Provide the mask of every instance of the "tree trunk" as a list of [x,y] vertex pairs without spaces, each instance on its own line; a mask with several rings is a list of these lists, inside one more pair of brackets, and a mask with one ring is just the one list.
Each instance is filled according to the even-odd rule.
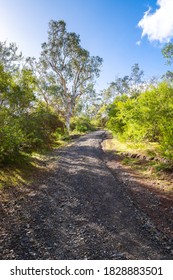
[[68,104],[66,114],[66,124],[67,132],[69,135],[70,131],[70,120],[73,114],[72,113],[72,106],[71,101],[72,100],[68,101]]
[[66,117],[66,126],[67,132],[69,135],[70,131],[70,116],[68,114]]

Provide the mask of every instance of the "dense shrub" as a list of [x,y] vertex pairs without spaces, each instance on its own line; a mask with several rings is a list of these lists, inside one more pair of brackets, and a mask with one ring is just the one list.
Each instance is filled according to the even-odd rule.
[[165,82],[161,82],[157,87],[153,87],[149,90],[145,91],[135,98],[131,98],[127,96],[117,97],[111,105],[108,112],[109,119],[107,123],[107,127],[120,137],[126,140],[129,139],[135,141],[155,141],[160,143],[162,148],[167,154],[171,154],[173,147],[173,88]]
[[10,72],[5,71],[3,66],[0,63],[0,161],[2,162],[16,158],[21,150],[34,151],[32,150],[50,147],[55,138],[55,133],[57,129],[59,134],[63,133],[64,129],[64,124],[53,111],[37,100],[35,91],[36,87],[36,80],[31,70],[26,69],[24,68],[12,75]]
[[11,158],[12,159],[17,156],[22,142],[24,140],[24,136],[19,124],[18,119],[17,119],[13,117],[13,118],[4,113],[3,115],[1,111],[0,118],[0,161],[3,162],[10,159]]
[[30,149],[30,150],[43,148],[48,147],[53,143],[55,139],[54,134],[58,128],[58,134],[63,134],[64,130],[64,124],[54,112],[47,108],[43,106],[38,107],[38,108],[28,115],[28,114],[24,115],[22,119],[20,121],[20,125],[25,136],[25,140],[22,144],[22,148],[25,149]]
[[76,117],[72,118],[70,126],[72,131],[83,132],[91,131],[94,130],[94,126],[91,124],[91,120],[87,117],[83,116],[84,117]]

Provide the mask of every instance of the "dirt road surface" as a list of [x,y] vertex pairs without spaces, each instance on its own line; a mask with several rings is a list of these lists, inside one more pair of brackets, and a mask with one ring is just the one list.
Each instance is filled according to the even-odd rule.
[[163,259],[173,259],[173,253],[170,249],[172,240],[168,240],[163,238],[159,239],[154,228],[153,232],[147,226],[149,222],[145,214],[137,208],[126,192],[124,184],[110,171],[105,162],[104,153],[101,147],[101,142],[106,136],[106,131],[96,131],[81,137],[68,147],[58,149],[53,152],[54,157],[51,170],[35,180],[35,183],[22,190],[13,192],[10,199],[3,201],[0,211],[1,226],[0,233],[1,244],[0,253],[0,259],[55,259],[59,260],[66,259]]

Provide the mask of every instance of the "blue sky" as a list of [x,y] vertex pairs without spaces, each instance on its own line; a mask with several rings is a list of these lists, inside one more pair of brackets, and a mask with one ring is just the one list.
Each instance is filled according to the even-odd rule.
[[[164,74],[170,68],[165,64],[166,62],[161,53],[161,49],[166,41],[171,40],[173,36],[172,31],[172,21],[169,29],[166,23],[163,31],[160,27],[168,15],[167,11],[171,11],[170,17],[172,17],[173,12],[167,4],[172,5],[173,0],[4,0],[0,0],[0,41],[8,40],[8,42],[16,42],[19,48],[25,56],[30,56],[39,57],[42,43],[47,40],[47,35],[48,23],[51,19],[56,20],[63,19],[67,24],[67,30],[75,32],[80,35],[82,47],[86,48],[92,55],[97,55],[103,58],[103,63],[101,75],[96,84],[96,88],[101,90],[107,87],[110,82],[114,81],[115,77],[130,74],[132,65],[138,63],[140,67],[144,72],[146,79],[152,76],[156,76]],[[143,16],[150,6],[152,11]],[[143,38],[140,37],[143,32]],[[139,28],[138,23],[141,22]]]

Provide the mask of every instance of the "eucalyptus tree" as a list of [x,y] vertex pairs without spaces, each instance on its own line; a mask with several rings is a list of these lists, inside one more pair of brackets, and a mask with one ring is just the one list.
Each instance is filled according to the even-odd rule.
[[110,88],[111,88],[115,98],[118,95],[125,95],[123,94],[133,97],[137,97],[141,91],[145,88],[145,83],[143,80],[143,76],[144,74],[143,69],[142,71],[137,63],[136,63],[131,67],[131,71],[130,75],[125,75],[125,76],[121,78],[121,77],[116,78],[114,82],[111,83]]
[[[170,42],[166,44],[162,50],[162,55],[163,53],[164,58],[166,58],[167,62],[168,65],[172,65],[173,63],[173,43],[171,42]],[[162,77],[167,80],[166,81],[172,85],[173,81],[173,71],[167,71],[165,75]]]
[[122,77],[117,77],[114,82],[111,83],[109,88],[110,88],[112,93],[114,97],[114,98],[118,95],[128,94],[130,89],[130,77],[127,75],[125,76],[121,78]]
[[14,72],[19,69],[21,61],[23,57],[21,51],[19,54],[18,49],[18,48],[15,43],[11,43],[8,45],[6,41],[4,42],[0,42],[0,64],[3,65],[5,71]]
[[68,32],[66,28],[66,23],[63,21],[54,21],[52,19],[49,23],[48,36],[48,41],[42,44],[42,50],[40,60],[42,64],[46,67],[48,72],[51,71],[56,75],[56,82],[58,86],[58,90],[57,95],[61,98],[65,115],[65,120],[68,133],[70,129],[70,119],[73,115],[76,104],[80,97],[86,92],[88,87],[90,87],[91,83],[94,83],[95,78],[99,76],[102,59],[98,56],[90,56],[88,51],[81,47],[80,42],[80,37],[75,33]]
[[60,98],[60,95],[58,96],[60,89],[60,88],[56,83],[56,76],[53,72],[48,72],[46,67],[39,61],[38,61],[33,57],[28,57],[25,62],[25,66],[26,68],[31,70],[33,73],[36,79],[36,91],[37,101],[43,104],[48,109],[53,108],[56,113],[63,115],[62,106]]
[[165,75],[163,75],[162,79],[163,77],[163,81],[164,79],[168,84],[173,86],[173,72],[168,70]]
[[135,63],[131,68],[130,83],[130,95],[133,97],[137,97],[143,90],[144,92],[145,86],[145,82],[143,81],[144,71],[140,69],[139,65],[137,64],[139,63]]
[[168,65],[171,65],[173,62],[173,43],[171,42],[168,43],[164,46],[162,50],[162,55],[163,53],[164,58],[168,59],[167,60]]

